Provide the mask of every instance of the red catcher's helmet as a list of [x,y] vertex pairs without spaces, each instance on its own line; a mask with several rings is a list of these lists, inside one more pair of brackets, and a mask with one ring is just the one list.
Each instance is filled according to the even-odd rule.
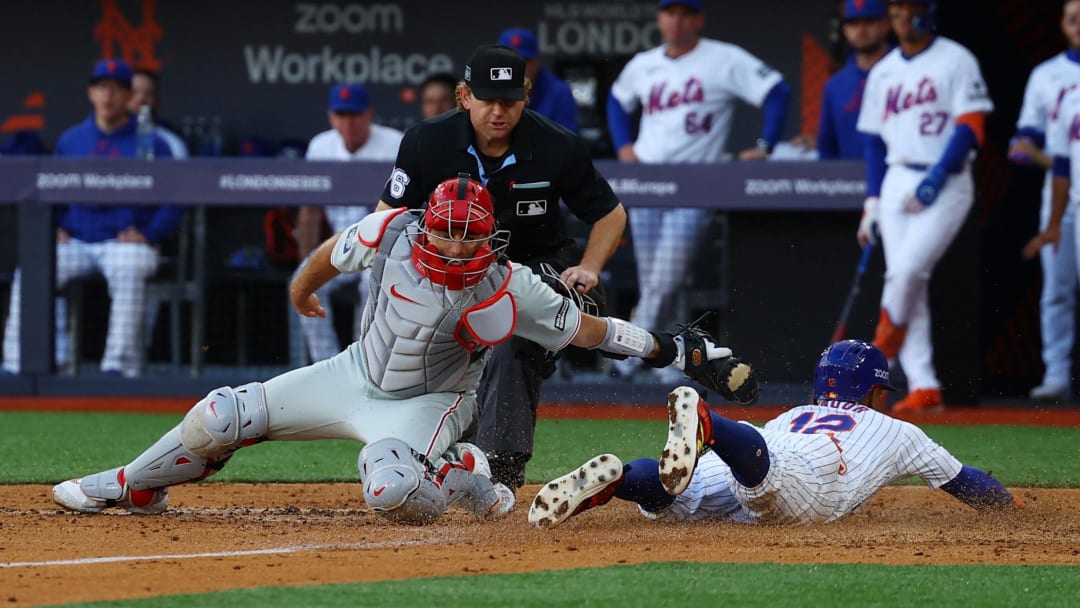
[[[493,203],[490,193],[482,184],[461,173],[458,177],[444,180],[433,191],[419,225],[419,233],[413,241],[412,259],[418,272],[433,283],[451,290],[460,290],[476,285],[508,244],[506,231],[496,231]],[[482,242],[471,257],[460,259],[443,255],[432,242],[432,231],[439,231],[441,240],[447,232],[451,239],[465,244]]]

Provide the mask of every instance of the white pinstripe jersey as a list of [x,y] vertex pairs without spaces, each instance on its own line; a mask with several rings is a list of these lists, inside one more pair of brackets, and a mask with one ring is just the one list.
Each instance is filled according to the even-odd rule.
[[728,137],[737,98],[760,108],[768,92],[783,79],[779,73],[742,48],[728,43],[702,38],[693,50],[677,58],[667,57],[663,45],[637,54],[624,68],[612,86],[611,93],[625,111],[632,112],[639,107],[643,108],[639,134],[632,148],[640,161],[648,163],[677,162],[698,163],[719,161]]
[[1066,92],[1060,103],[1057,118],[1051,122],[1047,133],[1046,152],[1052,156],[1069,158],[1071,170],[1069,196],[1070,206],[1080,201],[1080,89]]
[[[1046,135],[1048,147],[1050,132],[1053,128],[1066,95],[1080,85],[1080,63],[1070,60],[1066,54],[1062,52],[1036,66],[1029,77],[1025,90],[1022,107],[1017,122],[1017,129],[1032,129]],[[1042,194],[1044,202],[1049,200],[1051,179],[1051,172],[1048,170]]]
[[728,466],[711,452],[704,454],[685,493],[670,507],[659,515],[660,519],[681,520],[723,517],[745,522],[802,523],[832,521],[854,510],[881,488],[896,480],[913,476],[922,477],[934,490],[958,475],[963,465],[916,426],[859,404],[828,401],[817,405],[798,406],[769,421],[760,430],[770,453],[770,468],[764,480],[754,488],[746,488],[735,481]]
[[867,81],[857,126],[860,132],[880,135],[887,145],[887,164],[911,164],[932,165],[939,161],[955,130],[957,118],[968,113],[993,111],[993,107],[976,59],[970,51],[956,42],[940,36],[935,38],[927,49],[910,58],[905,58],[900,47],[895,48],[872,68]]

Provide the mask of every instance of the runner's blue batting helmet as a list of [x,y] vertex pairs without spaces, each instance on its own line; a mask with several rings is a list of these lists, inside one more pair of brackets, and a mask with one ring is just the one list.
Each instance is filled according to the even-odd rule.
[[815,371],[814,386],[814,400],[838,400],[852,402],[857,402],[864,398],[875,386],[881,386],[889,390],[895,390],[889,382],[889,365],[886,357],[879,349],[869,343],[857,340],[845,340],[833,344],[824,351]]
[[912,26],[919,31],[928,33],[933,31],[936,27],[936,20],[937,4],[936,0],[888,0],[889,4],[905,3],[926,5],[927,9],[923,14],[915,17],[912,22]]

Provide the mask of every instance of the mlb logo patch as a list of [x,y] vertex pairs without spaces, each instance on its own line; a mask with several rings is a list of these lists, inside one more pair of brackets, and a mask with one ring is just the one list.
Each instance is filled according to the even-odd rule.
[[496,67],[490,69],[490,81],[507,81],[512,79],[512,67]]
[[518,201],[516,208],[516,216],[537,216],[546,214],[547,208],[547,200],[533,200],[531,201]]

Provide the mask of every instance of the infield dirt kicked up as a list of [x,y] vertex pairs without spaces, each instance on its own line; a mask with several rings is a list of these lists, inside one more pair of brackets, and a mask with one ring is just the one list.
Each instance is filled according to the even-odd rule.
[[[443,575],[475,575],[667,561],[814,563],[1080,565],[1080,489],[1013,489],[1026,506],[1015,514],[986,516],[969,509],[945,493],[912,486],[885,488],[851,516],[833,524],[787,527],[758,527],[719,522],[664,524],[644,519],[633,504],[620,501],[584,513],[551,530],[537,530],[526,523],[527,508],[539,486],[527,486],[517,492],[518,508],[500,522],[479,522],[464,512],[452,511],[435,525],[420,527],[395,526],[365,508],[359,484],[239,484],[210,482],[172,488],[170,510],[159,516],[136,516],[121,512],[86,516],[64,512],[52,502],[50,485],[0,485],[0,603],[16,606],[128,598],[265,586],[360,582]],[[1076,410],[1015,410],[974,408],[924,416],[915,422],[942,423],[1080,425]],[[541,408],[544,416],[663,418],[664,408],[595,408],[582,412],[562,406]],[[775,413],[758,408],[723,412],[766,418]],[[184,412],[179,401],[160,411]]]

